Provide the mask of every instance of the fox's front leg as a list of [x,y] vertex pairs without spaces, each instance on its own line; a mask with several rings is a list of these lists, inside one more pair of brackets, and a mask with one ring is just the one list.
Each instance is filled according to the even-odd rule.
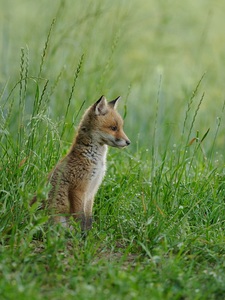
[[60,223],[65,227],[67,227],[68,223],[69,211],[68,192],[68,189],[60,187],[54,188],[50,191],[50,192],[48,196],[49,206],[49,208],[54,216],[52,216],[54,223]]
[[87,196],[85,192],[75,190],[77,191],[70,192],[69,195],[70,208],[70,212],[75,220],[76,221],[80,222],[82,231],[86,231],[91,229],[93,220],[92,217],[92,210],[94,198],[87,198]]
[[90,197],[85,199],[84,208],[84,221],[83,228],[84,226],[83,230],[90,230],[92,228],[93,220],[92,212],[94,200],[94,197]]
[[73,191],[69,191],[69,198],[70,208],[70,212],[73,217],[75,221],[79,222],[81,224],[81,228],[83,227],[84,219],[84,202],[85,196],[84,192],[75,190],[71,190]]

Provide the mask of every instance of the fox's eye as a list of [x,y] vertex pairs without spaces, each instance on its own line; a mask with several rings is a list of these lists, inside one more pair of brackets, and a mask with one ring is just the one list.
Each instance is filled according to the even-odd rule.
[[117,131],[117,126],[112,126],[109,128],[113,131]]

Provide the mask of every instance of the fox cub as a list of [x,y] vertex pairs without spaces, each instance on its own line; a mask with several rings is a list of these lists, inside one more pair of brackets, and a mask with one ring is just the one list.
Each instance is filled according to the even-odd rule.
[[130,141],[123,130],[123,121],[116,109],[119,97],[109,103],[103,95],[99,100],[87,109],[83,116],[78,128],[77,134],[70,150],[66,156],[58,163],[49,176],[49,181],[52,187],[49,193],[47,203],[48,208],[52,211],[54,222],[60,222],[66,226],[69,218],[72,215],[76,221],[80,221],[82,232],[92,228],[92,211],[95,195],[104,177],[106,169],[106,164],[107,146],[122,148],[129,145]]

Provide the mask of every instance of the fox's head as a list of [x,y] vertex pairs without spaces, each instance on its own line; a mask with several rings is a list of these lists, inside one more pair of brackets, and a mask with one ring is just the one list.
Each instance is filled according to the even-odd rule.
[[123,130],[123,120],[119,114],[116,110],[117,104],[120,98],[120,96],[114,100],[107,102],[106,98],[103,96],[87,110],[81,123],[81,127],[80,129],[89,133],[93,140],[100,144],[105,144],[114,147],[122,148],[129,145],[130,141],[126,135]]

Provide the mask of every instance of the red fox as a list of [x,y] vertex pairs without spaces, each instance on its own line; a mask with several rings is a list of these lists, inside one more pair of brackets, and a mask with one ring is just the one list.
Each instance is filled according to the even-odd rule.
[[78,131],[73,144],[67,155],[58,163],[49,176],[49,181],[51,185],[51,189],[48,196],[47,205],[52,212],[54,216],[53,218],[55,222],[60,222],[67,227],[69,218],[72,215],[75,220],[81,222],[81,230],[85,231],[92,228],[92,211],[95,195],[104,177],[106,169],[106,164],[107,146],[122,148],[129,145],[130,141],[123,130],[123,121],[116,108],[119,97],[109,103],[103,95],[99,100],[87,109],[83,116],[78,128]]

